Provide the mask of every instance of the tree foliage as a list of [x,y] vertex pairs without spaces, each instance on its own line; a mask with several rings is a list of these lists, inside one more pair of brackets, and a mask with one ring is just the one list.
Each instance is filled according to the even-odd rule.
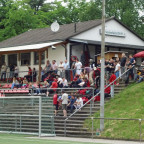
[[[58,21],[59,24],[66,24],[73,23],[81,21],[86,21],[90,20],[101,19],[102,13],[102,0],[90,0],[92,1],[88,2],[85,0],[63,0],[59,1],[55,0],[54,2],[50,3],[46,3],[46,0],[0,0],[0,13],[1,11],[0,18],[0,41],[6,39],[24,32],[30,29],[41,28],[41,27],[50,26],[54,21]],[[107,0],[106,3],[106,15],[107,19],[109,17],[114,16],[127,26],[136,32],[140,35],[144,37],[143,28],[144,30],[144,17],[139,14],[140,11],[143,11],[144,7],[144,5],[143,0]]]

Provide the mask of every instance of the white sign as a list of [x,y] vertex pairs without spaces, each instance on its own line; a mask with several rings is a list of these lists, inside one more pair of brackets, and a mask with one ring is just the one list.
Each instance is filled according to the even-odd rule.
[[[116,31],[109,30],[105,30],[105,35],[114,36],[121,37],[125,37],[126,36],[124,32]],[[100,34],[102,34],[101,28],[100,30]]]

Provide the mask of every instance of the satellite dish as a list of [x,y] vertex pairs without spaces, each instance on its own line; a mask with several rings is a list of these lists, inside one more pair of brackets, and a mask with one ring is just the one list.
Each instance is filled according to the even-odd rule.
[[51,25],[51,29],[53,32],[57,32],[58,31],[60,27],[58,23],[57,22],[53,22]]

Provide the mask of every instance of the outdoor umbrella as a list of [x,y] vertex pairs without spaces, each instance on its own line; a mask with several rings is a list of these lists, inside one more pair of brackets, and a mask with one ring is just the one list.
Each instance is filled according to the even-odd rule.
[[132,57],[137,58],[143,58],[144,56],[144,51],[142,51],[137,53]]

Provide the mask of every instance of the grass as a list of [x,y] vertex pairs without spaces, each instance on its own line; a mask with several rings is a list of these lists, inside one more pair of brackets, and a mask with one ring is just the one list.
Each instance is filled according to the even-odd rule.
[[[30,136],[23,135],[7,134],[0,134],[0,144],[74,144],[72,143],[77,144],[93,144],[89,142],[78,142],[68,141],[62,140],[64,141],[56,140],[43,139],[33,138],[28,137]],[[94,143],[97,144],[99,143]]]
[[[124,90],[118,94],[112,99],[107,103],[105,105],[105,117],[108,118],[119,118],[140,119],[144,119],[144,82],[137,84],[132,84],[130,85]],[[105,128],[103,132],[102,131],[99,137],[113,138],[128,139],[137,139],[137,141],[140,137],[140,130],[139,121],[135,121],[119,120],[105,120]],[[91,132],[92,123],[91,120],[86,120],[84,124],[84,127],[88,127]],[[94,128],[95,132],[98,128],[99,130],[99,125],[100,121],[98,120],[94,120]],[[143,120],[141,124],[142,126],[142,138],[144,141],[144,122]],[[99,116],[99,112],[96,112],[93,116],[98,118]]]

